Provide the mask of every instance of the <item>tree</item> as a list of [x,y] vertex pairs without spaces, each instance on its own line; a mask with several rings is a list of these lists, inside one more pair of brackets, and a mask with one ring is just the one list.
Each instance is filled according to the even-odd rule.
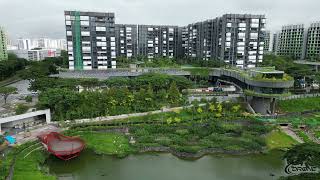
[[295,146],[285,153],[284,158],[287,160],[288,164],[292,164],[296,165],[301,164],[307,164],[305,165],[320,167],[320,145],[313,143],[303,143],[305,144],[300,144]]
[[175,106],[179,104],[180,99],[181,95],[177,87],[175,82],[172,82],[170,85],[170,87],[168,91],[168,100],[170,104]]
[[17,88],[13,87],[0,87],[0,95],[4,97],[5,103],[6,104],[7,102],[7,98],[10,96],[8,95],[15,94],[17,93]]
[[[320,168],[320,146],[319,144],[311,143],[303,143],[305,144],[300,144],[295,146],[286,152],[284,156],[284,159],[286,159],[288,164],[298,165],[300,164],[304,164],[308,166],[314,166]],[[290,176],[284,177],[280,177],[280,180],[303,180],[320,179],[320,174],[319,172],[317,173],[304,173],[297,175]]]

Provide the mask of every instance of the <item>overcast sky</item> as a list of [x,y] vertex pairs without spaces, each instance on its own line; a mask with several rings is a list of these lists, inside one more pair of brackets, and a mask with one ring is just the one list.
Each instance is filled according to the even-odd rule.
[[123,0],[28,0],[0,0],[0,26],[4,27],[11,38],[14,39],[18,37],[38,37],[61,38],[65,38],[64,25],[64,10],[98,11],[99,12],[115,12],[116,19],[116,23],[147,24],[161,24],[178,25],[183,26],[195,22],[217,17],[223,14],[230,13],[265,14],[267,18],[267,29],[274,31],[279,30],[282,25],[301,23],[308,24],[314,21],[320,21],[320,0],[218,0]]

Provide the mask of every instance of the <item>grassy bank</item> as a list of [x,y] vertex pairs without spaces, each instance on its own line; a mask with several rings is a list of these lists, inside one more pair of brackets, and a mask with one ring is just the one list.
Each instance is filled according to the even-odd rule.
[[29,142],[20,146],[17,146],[10,150],[5,159],[1,161],[0,165],[1,167],[0,179],[5,179],[9,175],[10,171],[10,167],[13,163],[14,171],[12,179],[15,180],[52,180],[56,178],[47,174],[45,169],[41,167],[48,155],[45,151],[42,150],[41,145],[34,142]]
[[279,101],[278,103],[278,107],[281,112],[300,112],[312,110],[320,110],[320,97],[310,97],[312,98],[295,99],[291,100],[287,100]]
[[271,132],[266,136],[266,141],[268,149],[286,149],[291,147],[299,143],[295,141],[295,140],[281,131],[279,130],[275,130]]
[[129,140],[123,135],[116,133],[91,132],[87,131],[70,131],[66,133],[66,134],[74,136],[80,136],[84,141],[85,139],[86,145],[87,147],[94,150],[95,152],[100,154],[115,155],[119,157],[123,157],[134,151],[134,150],[129,144]]

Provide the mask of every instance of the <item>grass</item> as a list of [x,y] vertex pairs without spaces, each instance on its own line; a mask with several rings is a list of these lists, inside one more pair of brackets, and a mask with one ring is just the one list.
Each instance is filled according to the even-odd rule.
[[114,133],[109,133],[91,132],[87,131],[81,132],[76,132],[78,131],[70,133],[73,135],[76,135],[81,137],[86,143],[86,146],[91,149],[92,149],[97,153],[102,154],[115,155],[119,157],[123,157],[134,151],[132,147],[130,146],[129,141],[125,136],[120,134]]
[[28,155],[25,159],[24,157],[31,151],[27,151],[18,155],[18,156],[15,163],[13,180],[53,180],[57,178],[55,176],[47,175],[44,171],[39,165],[44,163],[47,156],[46,152],[43,151],[45,150],[37,150]]
[[[5,177],[9,174],[9,170],[11,165],[13,162],[15,156],[16,156],[16,160],[14,166],[13,180],[50,180],[57,179],[53,176],[48,175],[44,169],[39,167],[44,163],[44,162],[48,154],[41,149],[38,149],[34,151],[31,150],[33,150],[39,147],[41,147],[41,145],[34,142],[29,142],[22,145],[14,147],[13,149],[10,149],[10,151],[6,156],[6,157],[0,164],[1,169],[0,172],[0,179],[5,179]],[[33,151],[27,157],[26,155],[31,151]]]
[[294,139],[283,132],[279,130],[275,130],[271,132],[266,136],[266,140],[267,146],[269,150],[274,149],[284,149],[289,148],[296,144],[298,144],[298,142],[294,140]]
[[280,111],[285,112],[301,112],[309,110],[320,110],[320,97],[313,97],[309,98],[298,99],[288,100],[283,100],[278,102],[278,106]]
[[297,133],[298,136],[306,143],[312,142],[309,138],[304,131],[300,130],[298,130]]

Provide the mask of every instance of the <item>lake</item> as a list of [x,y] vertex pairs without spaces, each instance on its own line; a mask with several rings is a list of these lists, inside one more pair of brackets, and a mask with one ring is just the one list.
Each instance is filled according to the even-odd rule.
[[265,155],[251,155],[241,156],[219,155],[209,155],[197,160],[182,160],[170,154],[152,154],[154,153],[131,155],[122,159],[111,156],[103,155],[97,155],[93,152],[89,150],[85,150],[78,158],[65,162],[53,156],[49,157],[46,163],[51,174],[58,176],[62,180],[103,180],[107,179],[114,180],[268,180],[277,179],[284,174],[284,161],[281,161],[281,152],[275,152]]

